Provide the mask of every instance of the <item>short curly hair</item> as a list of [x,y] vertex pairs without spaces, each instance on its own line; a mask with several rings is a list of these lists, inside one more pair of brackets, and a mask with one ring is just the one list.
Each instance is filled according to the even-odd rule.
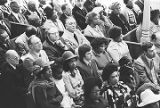
[[121,28],[117,26],[113,26],[109,31],[109,35],[111,39],[112,38],[114,40],[122,34],[122,29]]
[[86,23],[90,25],[93,21],[93,18],[97,16],[97,15],[99,15],[94,12],[89,12],[86,16]]
[[110,40],[108,40],[104,37],[98,37],[94,39],[91,43],[92,49],[95,51],[97,51],[102,44],[108,45],[109,41]]
[[118,66],[117,66],[114,64],[112,63],[108,63],[110,64],[107,64],[103,70],[102,75],[103,82],[104,81],[108,81],[110,76],[113,72],[118,71]]

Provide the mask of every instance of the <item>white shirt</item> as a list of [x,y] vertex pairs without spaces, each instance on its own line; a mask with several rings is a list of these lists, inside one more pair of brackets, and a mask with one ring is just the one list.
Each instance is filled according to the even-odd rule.
[[124,41],[120,42],[116,42],[112,40],[109,44],[107,50],[110,55],[115,63],[118,64],[119,60],[124,56],[129,56],[127,57],[131,58],[130,53],[128,47],[128,46]]

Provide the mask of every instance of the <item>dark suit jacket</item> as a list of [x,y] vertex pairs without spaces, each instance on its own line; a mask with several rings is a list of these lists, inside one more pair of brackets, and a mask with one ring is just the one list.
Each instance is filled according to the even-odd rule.
[[8,63],[4,63],[3,66],[2,71],[1,69],[0,85],[0,101],[1,107],[6,108],[25,108],[25,103],[24,98],[25,100],[24,96],[25,92],[26,89],[22,88],[24,87],[22,71],[18,71],[18,67],[17,69],[15,69],[10,65]]
[[9,20],[10,21],[18,23],[27,24],[28,24],[28,22],[25,17],[24,15],[19,13],[20,19],[22,22],[18,21],[16,17],[11,13],[8,18]]
[[89,77],[93,77],[100,78],[98,74],[98,68],[95,61],[93,59],[91,62],[91,66],[90,67],[88,66],[84,63],[80,61],[77,61],[77,68],[78,68],[81,75],[83,79],[84,80]]
[[83,9],[81,10],[78,6],[77,8],[76,4],[72,10],[72,13],[74,17],[75,18],[78,25],[82,30],[86,28],[87,24],[85,23],[86,19],[85,16],[86,18],[87,11]]
[[129,25],[125,18],[121,13],[119,16],[119,17],[112,12],[109,17],[113,24],[122,28],[122,33],[124,34],[128,33],[129,29]]
[[62,55],[64,52],[64,50],[57,45],[52,43],[48,41],[45,41],[43,44],[43,48],[48,56],[49,60],[52,61],[58,60],[61,59]]
[[61,20],[64,26],[65,26],[65,21],[67,18],[67,16],[63,13],[60,17],[59,19]]

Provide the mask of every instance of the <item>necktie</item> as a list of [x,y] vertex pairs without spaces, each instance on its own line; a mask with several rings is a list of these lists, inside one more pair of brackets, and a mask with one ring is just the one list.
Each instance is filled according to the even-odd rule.
[[74,38],[78,44],[78,39],[76,35],[77,34],[74,34]]

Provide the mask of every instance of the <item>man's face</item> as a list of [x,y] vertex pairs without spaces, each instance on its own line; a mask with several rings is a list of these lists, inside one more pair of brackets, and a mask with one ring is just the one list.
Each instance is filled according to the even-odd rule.
[[113,10],[114,14],[117,14],[115,15],[120,14],[121,8],[120,4],[119,6],[118,6]]
[[19,56],[15,51],[12,55],[10,55],[9,59],[11,60],[9,60],[11,64],[15,66],[19,64],[20,57]]
[[92,60],[92,50],[89,51],[85,53],[85,58],[84,56],[85,60],[90,61]]
[[41,40],[37,37],[33,37],[32,41],[31,39],[32,46],[31,44],[31,49],[37,52],[40,52],[38,51],[42,50],[42,44]]
[[84,0],[76,0],[76,5],[80,8],[82,8],[84,3]]
[[12,6],[11,7],[12,11],[16,13],[19,13],[20,10],[20,6],[16,3]]
[[77,24],[76,23],[75,19],[71,18],[66,21],[66,25],[65,25],[67,30],[71,32],[74,32],[76,29]]
[[154,45],[146,51],[146,56],[151,59],[154,58],[156,53],[155,52],[155,46]]

